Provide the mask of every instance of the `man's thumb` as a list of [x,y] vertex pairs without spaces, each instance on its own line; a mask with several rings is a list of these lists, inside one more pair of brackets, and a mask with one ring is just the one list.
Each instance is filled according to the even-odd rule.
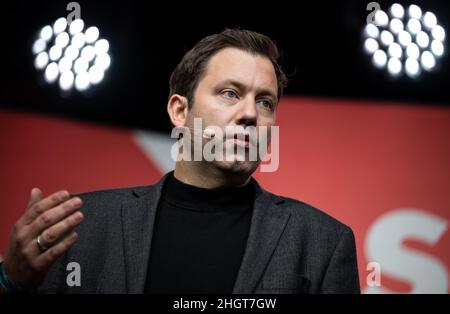
[[41,190],[38,188],[36,187],[31,190],[30,200],[28,204],[28,208],[32,206],[32,205],[38,201],[39,201],[43,198],[43,194]]

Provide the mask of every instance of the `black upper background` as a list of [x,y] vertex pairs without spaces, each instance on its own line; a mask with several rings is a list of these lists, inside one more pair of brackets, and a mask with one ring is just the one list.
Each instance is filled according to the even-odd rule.
[[[368,1],[289,1],[281,0],[269,2],[255,1],[167,1],[163,2],[113,1],[78,1],[81,6],[81,16],[87,26],[96,25],[100,30],[100,36],[109,40],[112,64],[101,84],[85,93],[61,94],[56,84],[50,85],[42,83],[42,73],[34,71],[31,45],[36,34],[45,24],[52,24],[59,16],[67,16],[66,6],[69,1],[53,1],[49,2],[20,0],[0,4],[1,20],[1,57],[0,106],[20,110],[45,113],[129,127],[168,131],[170,127],[166,112],[169,76],[185,52],[203,37],[227,28],[237,27],[262,32],[274,38],[283,52],[283,62],[286,72],[292,76],[286,94],[290,95],[407,101],[422,105],[450,106],[450,56],[449,52],[439,63],[439,71],[426,74],[415,80],[404,77],[394,79],[389,77],[386,72],[374,69],[369,58],[362,50],[362,29],[368,13],[366,8]],[[436,14],[439,22],[447,30],[446,49],[449,50],[450,16],[450,1],[414,1],[424,10],[430,10]],[[394,1],[379,1],[385,11]],[[412,1],[396,1],[407,6]]]

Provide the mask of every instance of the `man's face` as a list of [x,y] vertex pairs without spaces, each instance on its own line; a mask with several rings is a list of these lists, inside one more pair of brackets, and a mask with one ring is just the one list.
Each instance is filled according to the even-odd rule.
[[[264,126],[269,128],[275,124],[275,109],[278,101],[277,96],[277,79],[273,65],[268,58],[250,53],[234,48],[226,48],[213,55],[207,65],[203,77],[199,82],[195,91],[193,104],[187,115],[186,125],[190,127],[194,127],[194,118],[202,118],[203,129],[209,126],[217,126],[223,130],[228,126],[253,126],[257,128]],[[248,157],[245,161],[218,161],[210,162],[216,167],[238,173],[251,173],[255,171],[260,161],[258,153],[258,160],[250,162]],[[242,144],[230,138],[234,146]]]

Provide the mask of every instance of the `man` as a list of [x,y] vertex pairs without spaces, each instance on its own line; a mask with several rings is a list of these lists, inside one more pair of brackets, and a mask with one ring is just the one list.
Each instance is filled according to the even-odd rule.
[[[72,197],[64,190],[43,198],[40,189],[33,189],[27,211],[14,227],[7,256],[3,268],[7,284],[15,289],[36,289],[42,293],[360,293],[354,236],[350,228],[317,209],[302,202],[274,195],[261,188],[252,176],[262,158],[239,160],[235,154],[230,160],[200,160],[178,159],[174,172],[165,175],[160,182],[149,186],[92,192]],[[258,33],[242,30],[226,30],[201,40],[186,54],[171,76],[168,113],[174,127],[195,130],[194,118],[201,118],[204,132],[209,125],[224,130],[228,127],[271,127],[275,125],[276,109],[287,80],[278,62],[278,51],[271,39]],[[71,265],[78,265],[81,274],[79,284],[69,285],[66,281]],[[233,138],[224,141],[247,151],[252,144],[246,133],[244,140]],[[202,148],[209,141],[206,136],[201,139]]]

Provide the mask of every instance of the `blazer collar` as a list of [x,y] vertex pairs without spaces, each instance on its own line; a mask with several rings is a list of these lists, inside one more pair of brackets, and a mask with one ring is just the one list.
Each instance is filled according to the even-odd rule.
[[290,211],[282,210],[279,205],[285,201],[283,199],[265,190],[256,182],[255,200],[252,218],[246,248],[232,293],[235,294],[245,294],[254,293],[257,286],[269,261],[281,235],[290,217]]
[[[266,191],[255,181],[255,200],[247,244],[234,286],[232,293],[253,293],[288,221],[291,213],[277,206],[285,201],[283,199]],[[157,207],[160,199],[163,186],[168,174],[166,174],[154,185],[133,189],[134,199],[122,203],[122,213],[123,231],[127,293],[143,293],[147,276],[147,271],[151,248],[153,230]]]
[[133,190],[134,199],[122,203],[122,212],[123,232],[124,246],[127,293],[137,294],[144,292],[146,278],[149,258],[151,247],[154,223],[158,204],[161,196],[161,192],[168,173],[160,179],[160,181],[153,185],[145,187],[138,187]]

